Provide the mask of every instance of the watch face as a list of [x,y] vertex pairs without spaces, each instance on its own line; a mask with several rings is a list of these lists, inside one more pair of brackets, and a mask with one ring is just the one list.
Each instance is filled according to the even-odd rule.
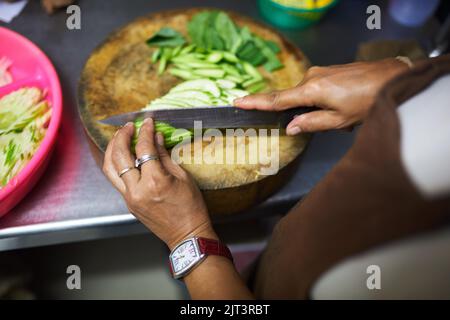
[[172,252],[171,257],[171,261],[174,274],[179,274],[185,271],[193,264],[201,258],[195,243],[194,244],[194,240],[190,239],[182,243]]

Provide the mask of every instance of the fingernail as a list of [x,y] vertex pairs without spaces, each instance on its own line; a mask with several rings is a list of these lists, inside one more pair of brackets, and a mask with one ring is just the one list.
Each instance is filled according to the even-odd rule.
[[144,123],[153,123],[153,119],[151,118],[146,118],[144,121]]
[[135,125],[131,122],[127,122],[124,127],[129,127]]
[[300,133],[301,131],[301,129],[297,126],[291,126],[293,127],[289,127],[286,129],[286,133],[289,135],[296,135]]
[[157,137],[156,135],[158,145],[163,146],[164,146],[164,138],[162,134],[161,133],[157,133]]
[[241,98],[238,98],[233,101],[233,103],[234,105],[243,104],[245,100],[242,96]]

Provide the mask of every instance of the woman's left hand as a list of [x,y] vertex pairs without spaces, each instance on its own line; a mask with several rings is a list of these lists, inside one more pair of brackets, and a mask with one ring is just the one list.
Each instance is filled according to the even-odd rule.
[[153,119],[146,119],[140,131],[136,148],[136,154],[139,159],[144,155],[153,155],[159,157],[159,160],[150,160],[141,165],[141,170],[132,169],[120,177],[118,173],[126,168],[133,167],[135,159],[130,150],[131,139],[134,133],[134,125],[129,123],[117,131],[106,150],[103,168],[104,173],[124,198],[130,211],[157,236],[167,244],[171,249],[182,240],[191,236],[199,236],[216,239],[218,238],[213,230],[206,206],[199,190],[190,175],[172,160],[164,145],[164,140],[161,134],[155,135]]

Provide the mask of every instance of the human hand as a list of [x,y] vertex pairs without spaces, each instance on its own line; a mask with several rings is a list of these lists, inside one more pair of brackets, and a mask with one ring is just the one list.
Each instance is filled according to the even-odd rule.
[[201,194],[190,175],[172,160],[164,145],[164,138],[160,133],[155,136],[154,125],[152,119],[146,119],[140,130],[136,147],[136,154],[139,159],[144,155],[156,155],[160,159],[145,162],[141,167],[140,171],[136,169],[131,170],[119,177],[118,173],[129,167],[134,167],[134,157],[130,150],[131,139],[134,133],[134,125],[129,123],[117,131],[107,148],[104,161],[103,171],[111,182],[124,198],[130,211],[147,227],[157,236],[167,244],[171,249],[183,239],[193,236],[199,236],[216,239],[217,235],[213,231],[207,209]]
[[308,70],[303,80],[296,87],[267,94],[257,94],[244,97],[234,101],[235,106],[244,109],[275,110],[282,110],[302,106],[313,106],[323,109],[300,115],[291,121],[286,129],[287,135],[295,135],[301,132],[311,132],[349,127],[364,119],[372,106],[379,91],[388,81],[409,68],[406,64],[393,58],[372,62],[361,62],[325,67],[313,67]]

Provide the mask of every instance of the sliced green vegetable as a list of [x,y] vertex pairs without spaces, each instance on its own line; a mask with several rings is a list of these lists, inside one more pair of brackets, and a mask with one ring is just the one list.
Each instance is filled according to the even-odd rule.
[[207,61],[211,63],[215,63],[214,64],[219,62],[220,61],[224,58],[224,56],[223,52],[216,51],[212,51],[206,58],[206,62]]
[[232,89],[236,87],[236,82],[224,79],[220,79],[216,81],[216,82],[219,87],[223,89]]
[[223,78],[226,80],[227,80],[237,83],[241,83],[245,80],[242,77],[233,75],[227,75]]
[[242,65],[244,69],[244,71],[249,75],[253,77],[251,78],[262,80],[263,78],[262,76],[256,68],[251,64],[247,62],[243,62]]
[[175,57],[180,54],[181,51],[183,47],[184,46],[180,45],[176,47],[173,50],[172,54],[172,58]]
[[6,95],[0,98],[0,189],[4,186],[16,175],[17,175],[33,156],[46,133],[48,122],[51,116],[51,109],[48,103],[44,99],[43,92],[37,88],[22,88]]
[[220,97],[221,93],[221,91],[214,81],[206,79],[200,79],[196,80],[192,80],[184,82],[171,89],[170,92],[176,92],[190,90],[197,90],[209,93],[213,96],[216,97]]
[[235,67],[227,63],[221,63],[220,66],[227,74],[239,77],[240,75],[240,74],[239,70]]
[[225,71],[222,69],[198,69],[193,71],[194,74],[199,76],[215,78],[223,78],[225,75]]
[[248,87],[246,87],[246,89],[248,92],[253,94],[254,93],[260,92],[262,90],[266,87],[266,83],[262,81],[255,83],[252,85]]
[[195,44],[191,44],[185,47],[180,51],[180,55],[184,55],[189,53],[193,51],[195,48]]
[[158,60],[161,54],[161,48],[157,48],[153,53],[151,59],[152,63],[156,63]]
[[235,54],[230,52],[225,51],[224,50],[223,55],[224,60],[229,61],[227,62],[235,63],[239,62],[239,60]]
[[180,69],[172,68],[170,70],[169,68],[169,73],[171,73],[173,75],[186,80],[191,80],[196,79],[196,77],[192,72],[192,71]]

